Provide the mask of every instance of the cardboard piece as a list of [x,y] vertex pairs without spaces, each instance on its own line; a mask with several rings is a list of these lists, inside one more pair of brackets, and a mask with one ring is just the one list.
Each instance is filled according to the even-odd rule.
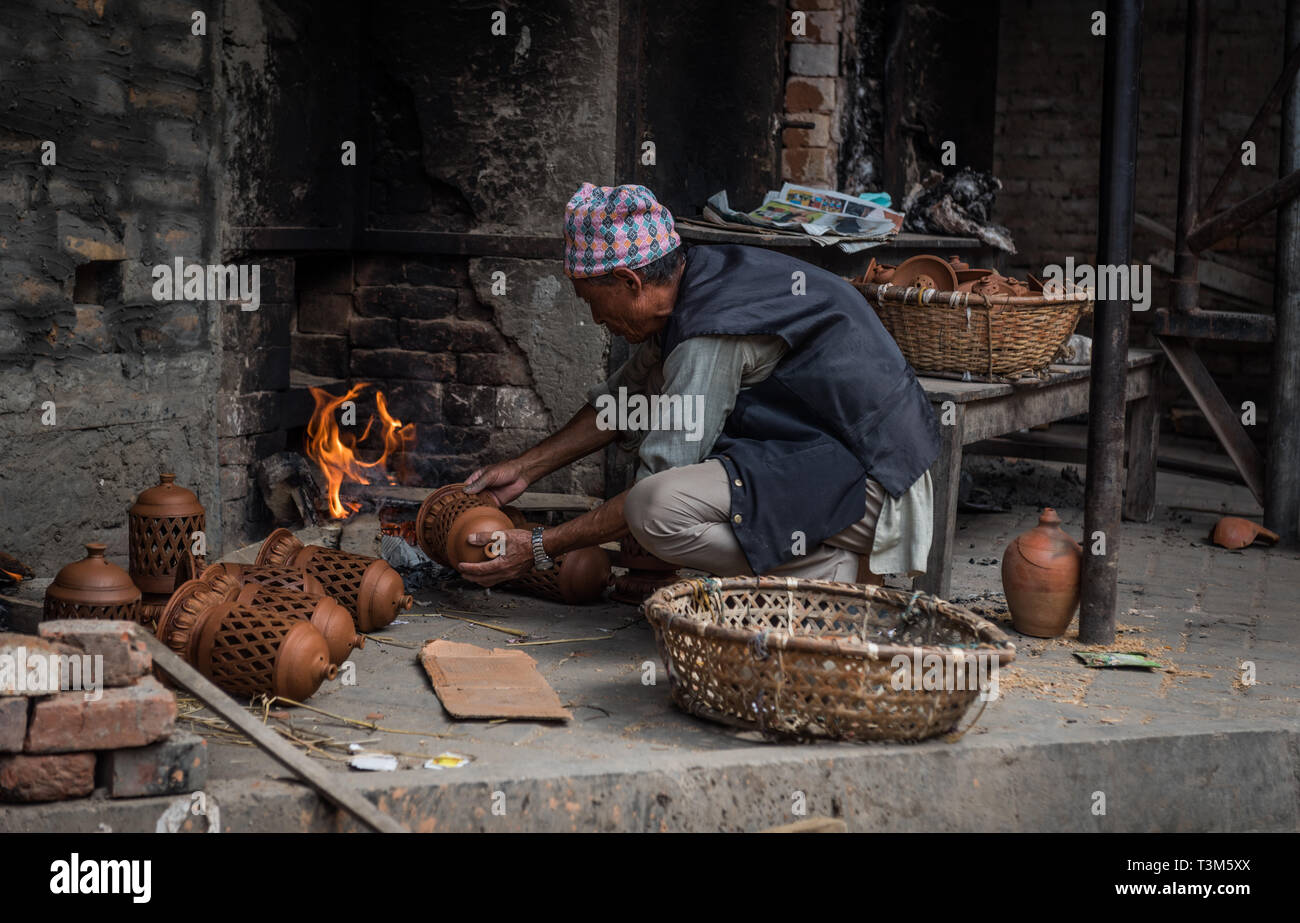
[[420,653],[420,659],[444,708],[455,718],[509,718],[555,720],[569,720],[572,716],[562,705],[557,695],[537,670],[535,660],[523,651],[502,649],[484,649],[468,644],[444,640],[426,642]]

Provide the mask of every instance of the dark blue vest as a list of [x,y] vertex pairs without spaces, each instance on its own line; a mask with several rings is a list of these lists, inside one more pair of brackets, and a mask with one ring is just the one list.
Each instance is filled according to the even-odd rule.
[[[865,515],[865,479],[869,474],[894,498],[902,494],[931,466],[939,451],[938,422],[911,367],[862,295],[842,278],[803,261],[761,248],[729,245],[690,247],[675,308],[662,334],[662,355],[667,357],[682,340],[704,335],[777,335],[790,347],[771,375],[756,386],[741,391],[710,456],[722,460],[731,482],[731,525],[754,573],[762,574],[794,557],[795,532],[803,532],[808,552]],[[793,294],[796,271],[803,274],[804,294]]]

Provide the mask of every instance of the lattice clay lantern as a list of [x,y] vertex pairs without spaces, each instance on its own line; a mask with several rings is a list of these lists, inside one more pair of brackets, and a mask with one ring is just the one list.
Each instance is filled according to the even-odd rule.
[[66,565],[61,569],[47,589],[44,600],[44,620],[63,619],[105,619],[139,621],[141,593],[128,573],[105,558],[106,545],[102,543],[86,543],[87,558]]
[[129,566],[131,577],[144,594],[170,595],[176,586],[175,575],[184,551],[191,548],[195,533],[205,531],[205,511],[194,493],[174,483],[175,474],[162,473],[159,484],[143,491],[129,511]]
[[233,695],[249,697],[266,694],[303,702],[317,691],[323,681],[337,677],[337,667],[331,663],[326,639],[311,623],[299,617],[284,616],[262,607],[252,606],[239,600],[239,586],[223,576],[217,588],[199,580],[188,581],[177,589],[159,621],[158,638],[220,688]]
[[257,566],[277,566],[303,569],[320,582],[327,594],[351,611],[357,630],[370,632],[387,625],[394,620],[399,612],[409,608],[414,604],[413,598],[406,594],[401,576],[389,565],[381,559],[317,545],[306,546],[288,530],[281,528],[271,533],[265,541],[255,562]]
[[[347,660],[353,650],[364,647],[364,637],[358,634],[351,614],[348,610],[323,592],[310,594],[248,578],[235,577],[223,572],[220,565],[214,565],[206,570],[200,579],[221,593],[251,607],[265,609],[282,616],[307,620],[323,635],[329,649],[330,661],[337,666]],[[301,576],[315,584],[319,585],[313,578]]]
[[[415,530],[418,544],[433,560],[445,566],[456,567],[461,563],[486,561],[491,555],[486,546],[476,546],[468,543],[468,536],[476,533],[532,527],[517,510],[499,507],[489,493],[465,494],[463,483],[442,486],[426,498],[417,515]],[[560,602],[575,604],[590,602],[600,597],[610,575],[609,559],[603,549],[595,546],[573,550],[556,558],[556,567],[548,571],[535,570],[505,585],[510,588]]]

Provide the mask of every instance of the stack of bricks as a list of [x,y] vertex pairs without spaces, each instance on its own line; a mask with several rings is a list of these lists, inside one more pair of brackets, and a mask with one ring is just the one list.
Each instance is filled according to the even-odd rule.
[[786,123],[806,123],[812,127],[785,127],[782,134],[782,178],[787,181],[832,187],[837,185],[839,142],[839,116],[844,88],[841,73],[840,35],[843,24],[841,0],[788,0],[789,12],[786,26],[787,72],[784,119]]
[[61,620],[42,623],[39,636],[0,633],[0,802],[47,802],[87,796],[101,786],[111,798],[177,794],[197,790],[207,781],[206,741],[196,735],[174,731],[177,709],[175,695],[152,676],[152,659],[132,622],[91,620]]

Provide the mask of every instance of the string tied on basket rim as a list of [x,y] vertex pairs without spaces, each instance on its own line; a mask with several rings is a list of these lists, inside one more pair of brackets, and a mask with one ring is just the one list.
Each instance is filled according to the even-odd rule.
[[796,578],[786,577],[785,580],[787,588],[787,632],[792,636],[796,634],[794,619],[794,591],[798,586]]

